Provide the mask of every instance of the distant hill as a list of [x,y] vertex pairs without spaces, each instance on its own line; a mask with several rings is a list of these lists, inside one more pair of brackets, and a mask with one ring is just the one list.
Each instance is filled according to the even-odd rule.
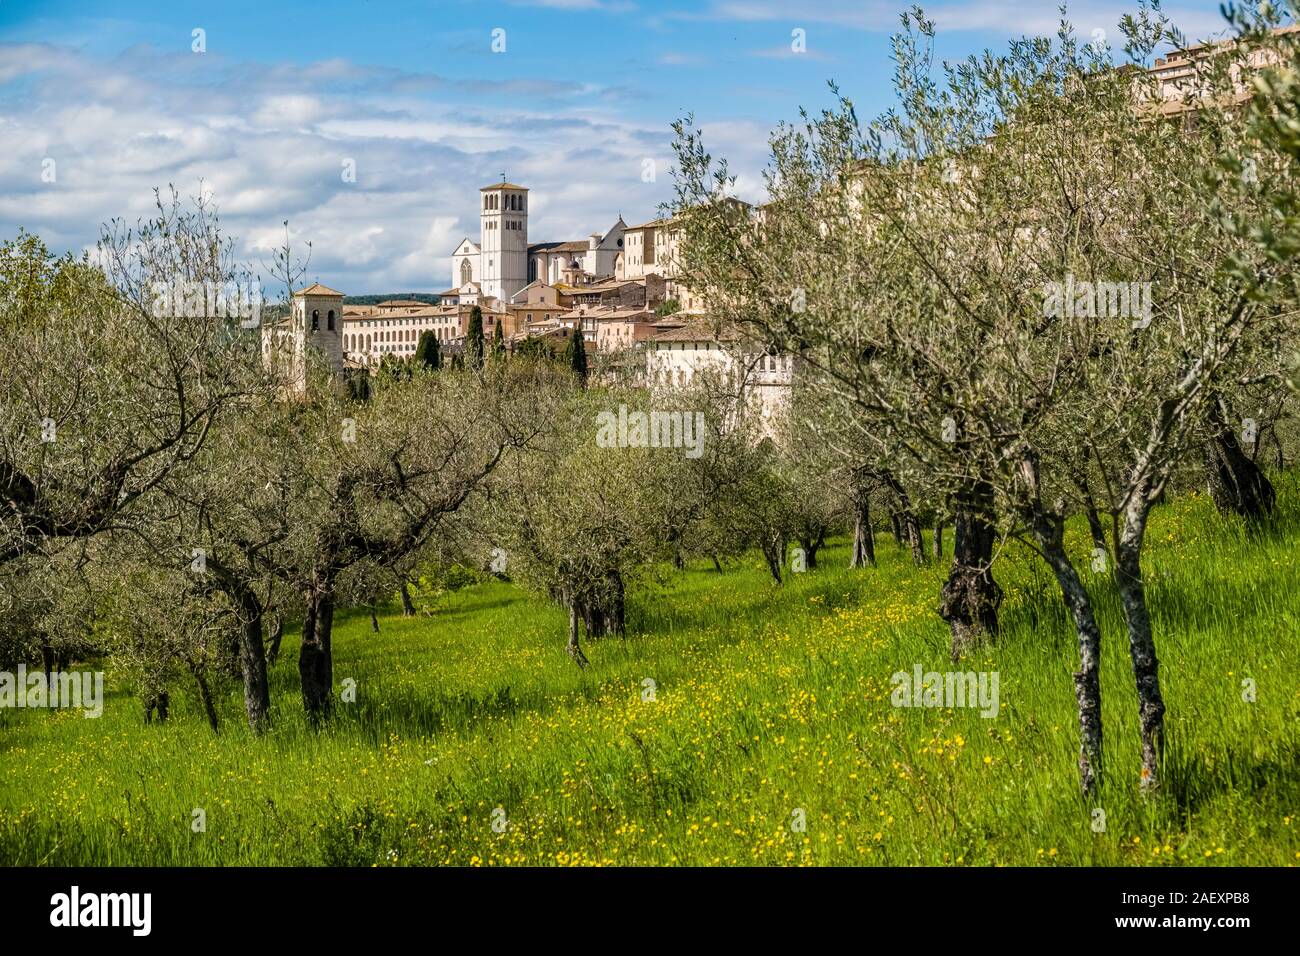
[[430,304],[440,304],[440,296],[436,294],[422,293],[407,293],[356,295],[344,296],[344,304],[353,305],[374,305],[384,301],[393,300],[410,300]]

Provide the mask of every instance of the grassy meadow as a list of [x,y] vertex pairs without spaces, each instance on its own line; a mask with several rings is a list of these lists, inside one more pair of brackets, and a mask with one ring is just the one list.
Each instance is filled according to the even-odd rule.
[[[1018,544],[1008,543],[995,572],[1007,593],[999,639],[962,668],[1000,673],[1000,713],[988,720],[975,709],[892,708],[890,674],[915,667],[947,672],[947,629],[934,610],[945,563],[917,569],[887,535],[878,537],[879,568],[850,572],[842,539],[823,551],[819,567],[774,588],[756,555],[716,573],[707,561],[640,582],[630,598],[628,637],[587,643],[591,666],[581,672],[564,653],[565,614],[508,584],[492,582],[447,595],[434,615],[404,618],[390,605],[375,635],[365,612],[341,615],[336,631],[336,686],[356,680],[356,703],[341,703],[329,728],[313,733],[302,718],[292,632],[273,674],[275,728],[259,740],[245,728],[238,690],[222,687],[222,732],[212,735],[189,690],[175,695],[172,721],[146,727],[140,706],[109,673],[104,716],[87,720],[78,712],[0,711],[0,863],[23,865],[713,865],[1271,865],[1300,863],[1300,566],[1300,484],[1289,476],[1279,488],[1281,515],[1272,531],[1249,536],[1238,522],[1219,518],[1205,496],[1180,497],[1154,512],[1146,567],[1168,713],[1166,783],[1155,798],[1138,795],[1137,700],[1117,601],[1103,575],[1091,579],[1103,615],[1106,778],[1099,796],[1085,805],[1078,794],[1073,632],[1045,566]],[[1080,523],[1068,538],[1081,561],[1092,548]],[[195,807],[206,811],[206,832],[190,827]],[[1258,688],[1254,703],[1241,697],[1246,677]]]

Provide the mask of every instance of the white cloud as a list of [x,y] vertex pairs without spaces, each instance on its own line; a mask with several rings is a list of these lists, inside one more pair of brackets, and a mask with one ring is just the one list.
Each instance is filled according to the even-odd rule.
[[812,47],[796,51],[791,45],[783,45],[770,48],[760,49],[750,51],[750,56],[769,59],[803,59],[808,61],[821,62],[831,61],[836,58]]
[[[0,77],[23,85],[21,97],[0,83],[0,133],[8,149],[0,152],[0,235],[13,235],[20,226],[41,234],[52,246],[77,250],[93,246],[102,223],[119,216],[130,222],[151,213],[154,188],[174,184],[183,195],[195,194],[200,180],[214,192],[227,233],[238,238],[242,256],[258,268],[283,241],[283,221],[289,219],[297,246],[312,242],[311,275],[348,292],[436,291],[447,286],[451,251],[462,236],[478,237],[478,188],[504,171],[533,188],[529,238],[535,241],[575,239],[610,226],[621,211],[629,222],[652,218],[671,193],[669,127],[634,122],[607,106],[612,88],[589,84],[580,90],[548,80],[460,80],[332,59],[311,64],[266,66],[136,47],[106,61],[52,46],[0,44]],[[640,180],[643,157],[658,158],[661,173],[654,184]],[[42,160],[57,161],[57,181],[41,182]],[[356,182],[344,182],[343,161],[355,162]],[[507,125],[502,122],[501,102],[510,102]]]
[[[827,24],[864,31],[892,33],[900,27],[899,15],[912,6],[899,0],[824,0],[792,9],[788,0],[715,0],[703,13],[677,15],[681,19],[707,19],[742,22],[779,22],[792,24]],[[981,31],[1018,36],[1024,34],[1054,35],[1059,21],[1058,3],[1026,3],[1021,0],[972,0],[964,2],[923,3],[921,6],[940,31]],[[1116,27],[1122,14],[1134,12],[1136,4],[1115,0],[1087,0],[1068,4],[1067,17],[1084,36],[1099,27],[1118,35]],[[1192,38],[1204,38],[1221,33],[1226,23],[1218,12],[1171,1],[1163,6],[1171,21]]]
[[317,97],[295,94],[289,95],[276,95],[265,97],[261,104],[253,114],[252,119],[254,125],[273,129],[285,127],[294,128],[303,128],[312,125],[324,112],[322,104]]
[[707,62],[704,58],[696,55],[677,52],[666,52],[656,57],[656,62],[661,65],[668,66],[684,66],[699,65]]

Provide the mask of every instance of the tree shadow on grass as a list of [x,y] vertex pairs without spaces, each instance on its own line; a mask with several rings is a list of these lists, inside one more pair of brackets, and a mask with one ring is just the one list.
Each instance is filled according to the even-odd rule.
[[1236,748],[1216,754],[1214,767],[1207,766],[1203,758],[1171,748],[1165,757],[1163,789],[1181,819],[1194,814],[1216,797],[1233,792],[1241,792],[1252,798],[1252,802],[1265,802],[1278,807],[1293,807],[1300,802],[1300,749],[1292,744],[1264,757]]
[[440,693],[421,695],[408,691],[372,696],[361,695],[356,703],[336,708],[335,725],[339,730],[348,730],[378,746],[394,732],[407,736],[434,735],[449,732],[464,731],[491,720],[508,720],[520,714],[543,715],[567,708],[579,699],[596,701],[604,688],[602,684],[584,684],[561,694],[540,689],[519,694],[506,685],[480,694],[463,693]]

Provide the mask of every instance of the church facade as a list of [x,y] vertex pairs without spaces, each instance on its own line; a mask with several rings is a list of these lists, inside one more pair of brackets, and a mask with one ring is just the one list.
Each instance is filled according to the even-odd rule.
[[607,232],[593,233],[585,239],[576,241],[528,243],[528,188],[506,181],[503,175],[502,181],[480,188],[480,234],[477,242],[468,237],[463,238],[452,253],[449,293],[454,293],[464,301],[471,297],[508,303],[525,287],[535,282],[547,285],[582,285],[594,278],[614,277],[622,263],[625,226],[621,216]]
[[465,294],[470,293],[469,286],[478,286],[473,291],[484,297],[507,301],[528,283],[528,188],[503,180],[480,189],[480,238],[478,244],[465,237],[452,254],[451,287]]

